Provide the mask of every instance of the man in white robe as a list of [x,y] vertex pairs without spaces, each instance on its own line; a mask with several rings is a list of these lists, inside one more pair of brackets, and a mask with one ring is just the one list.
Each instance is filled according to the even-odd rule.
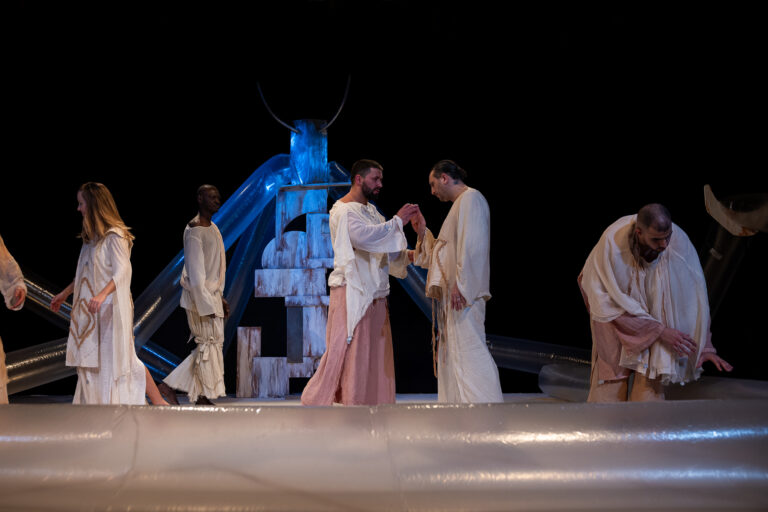
[[[622,217],[607,228],[590,254],[579,277],[579,282],[591,319],[593,346],[589,401],[596,402],[664,400],[663,386],[672,383],[682,384],[699,378],[704,361],[710,361],[720,370],[730,371],[733,367],[717,356],[711,341],[709,308],[705,279],[696,251],[685,232],[672,222],[669,212],[662,204],[648,204],[635,215]],[[634,379],[630,390],[628,383],[630,375]]]
[[428,269],[426,294],[437,301],[432,310],[437,317],[438,332],[432,350],[437,352],[438,401],[454,403],[503,402],[497,367],[487,347],[484,326],[486,303],[491,297],[489,290],[490,266],[490,214],[487,202],[481,192],[465,185],[466,172],[453,161],[443,160],[435,165],[429,175],[430,190],[439,200],[454,202],[436,239],[428,229],[420,212],[411,222],[419,237],[414,253],[414,264]]
[[[23,307],[26,296],[27,290],[22,273],[18,265],[7,249],[1,236],[0,237],[0,291],[4,298],[6,307],[13,311],[18,311]],[[2,343],[2,339],[0,339],[0,404],[8,404],[7,384],[8,380],[5,362],[5,355]]]
[[188,394],[189,402],[198,405],[214,405],[211,400],[225,395],[223,351],[224,333],[224,320],[229,314],[229,307],[223,295],[225,285],[226,255],[222,237],[216,225],[211,219],[221,206],[221,198],[218,189],[211,185],[202,185],[197,191],[198,215],[189,222],[184,232],[184,266],[181,279],[183,289],[180,306],[186,310],[189,327],[191,332],[190,339],[194,339],[196,347],[190,354],[157,388],[174,403],[178,404],[174,389],[183,390]]
[[327,281],[331,289],[326,336],[326,350],[319,363],[317,370],[304,389],[301,400],[303,405],[331,405],[335,402],[347,405],[372,405],[395,402],[395,381],[391,334],[386,298],[389,293],[389,275],[406,278],[408,261],[406,239],[403,232],[403,226],[419,208],[415,205],[405,204],[391,220],[386,221],[369,201],[375,199],[382,187],[383,171],[381,165],[372,160],[360,160],[353,165],[351,172],[352,185],[349,193],[334,204],[329,215],[329,225],[334,254],[334,268]]

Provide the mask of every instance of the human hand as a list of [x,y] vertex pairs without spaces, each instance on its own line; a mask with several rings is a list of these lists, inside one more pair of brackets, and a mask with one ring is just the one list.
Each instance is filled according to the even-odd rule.
[[426,224],[425,219],[417,205],[417,211],[415,215],[411,219],[411,225],[417,235],[419,240],[423,238],[426,228]]
[[18,308],[22,304],[25,299],[26,295],[26,291],[25,287],[19,286],[14,291],[13,299],[11,305],[12,308]]
[[403,224],[405,224],[410,221],[412,217],[416,212],[418,210],[418,206],[413,204],[406,203],[396,214],[402,220]]
[[410,263],[413,263],[415,258],[414,255],[415,251],[410,249],[406,251],[406,254]]
[[106,295],[99,293],[91,299],[88,303],[88,309],[91,313],[95,314],[99,311],[102,304],[106,298]]
[[222,296],[222,302],[224,317],[228,318],[230,314],[230,307],[227,301]]
[[63,295],[63,292],[60,292],[60,293],[56,295],[51,299],[50,308],[53,312],[58,312],[60,308],[62,303],[64,302],[66,298],[67,297]]
[[694,340],[688,335],[675,329],[665,327],[659,339],[668,348],[681,356],[686,356],[694,354],[697,346]]
[[454,310],[460,311],[466,307],[466,301],[460,292],[456,283],[453,286],[451,294],[451,304]]
[[730,372],[734,367],[718,356],[713,352],[704,352],[700,356],[696,366],[698,368],[702,367],[704,362],[709,361],[713,363],[719,371],[723,371]]

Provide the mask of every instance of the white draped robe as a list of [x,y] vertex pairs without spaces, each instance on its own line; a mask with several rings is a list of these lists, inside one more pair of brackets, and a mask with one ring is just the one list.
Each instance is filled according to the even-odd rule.
[[605,323],[610,322],[626,313],[637,318],[654,320],[667,327],[676,329],[692,337],[698,348],[691,357],[678,356],[660,342],[655,342],[648,348],[636,353],[621,346],[620,365],[640,373],[651,379],[661,379],[662,384],[683,383],[698,379],[703,369],[694,367],[709,340],[709,306],[705,280],[697,253],[685,232],[673,223],[670,244],[654,261],[649,263],[633,254],[631,244],[637,215],[630,215],[619,219],[607,228],[590,254],[583,268],[581,286],[587,297],[592,321]]
[[[131,242],[120,228],[112,228],[98,241],[83,244],[78,261],[74,287],[74,294],[66,356],[66,365],[77,367],[78,380],[73,400],[74,404],[145,404],[146,375],[144,366],[136,355],[133,332],[133,304],[130,289],[132,270],[130,260]],[[88,310],[88,302],[112,280],[116,288],[114,292],[108,295],[95,315]]]
[[[489,290],[490,272],[490,211],[486,200],[480,192],[469,187],[454,202],[442,226],[437,240],[428,229],[415,249],[414,264],[428,269],[426,295],[437,300],[436,310],[439,338],[437,353],[438,401],[454,403],[503,402],[497,367],[487,347],[484,327],[486,303],[491,297]],[[459,312],[451,307],[451,292],[455,283],[466,302],[466,307]]]

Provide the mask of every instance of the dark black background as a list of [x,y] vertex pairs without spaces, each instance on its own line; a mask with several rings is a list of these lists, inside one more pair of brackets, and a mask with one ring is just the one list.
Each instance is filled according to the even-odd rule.
[[[237,7],[193,3],[114,3],[80,4],[17,2],[6,7],[8,43],[3,69],[4,157],[0,230],[8,247],[23,268],[62,288],[72,280],[79,248],[75,190],[85,181],[102,181],[112,190],[122,215],[135,234],[132,290],[136,297],[181,248],[182,227],[195,214],[194,191],[204,181],[217,185],[226,199],[268,157],[289,151],[289,132],[270,117],[257,94],[258,80],[274,112],[284,120],[333,117],[341,101],[348,76],[353,77],[347,103],[328,135],[329,159],[349,168],[357,158],[374,158],[385,167],[385,186],[378,204],[390,216],[405,202],[419,203],[436,231],[448,208],[429,195],[426,176],[435,161],[451,157],[470,173],[468,183],[485,193],[492,211],[492,282],[486,322],[488,333],[589,348],[588,319],[575,280],[588,253],[607,224],[649,202],[663,202],[706,259],[714,225],[703,204],[703,185],[709,183],[718,197],[766,191],[764,147],[765,35],[758,12],[741,7],[542,4],[533,8],[498,2],[314,1],[272,1]],[[735,365],[734,377],[764,378],[756,355],[768,341],[765,328],[768,243],[763,233],[754,238],[712,326],[718,352]],[[398,392],[433,392],[429,323],[393,280],[390,304],[394,335]],[[6,351],[64,336],[29,311],[14,313],[1,309],[0,323]],[[264,326],[265,345],[277,346],[284,335],[278,302],[253,300],[242,324]],[[183,357],[189,351],[185,318],[178,311],[152,339]],[[504,392],[536,391],[536,376],[501,369]],[[227,355],[227,391],[234,392],[234,350]],[[71,393],[74,378],[41,391]]]

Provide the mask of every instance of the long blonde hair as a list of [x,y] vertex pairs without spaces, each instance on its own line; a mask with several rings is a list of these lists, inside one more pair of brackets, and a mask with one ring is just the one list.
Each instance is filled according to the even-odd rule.
[[86,182],[79,189],[86,206],[83,218],[81,237],[85,243],[101,240],[110,228],[119,228],[124,232],[124,236],[131,242],[135,237],[129,232],[130,228],[125,225],[118,211],[112,195],[104,184],[93,182]]

